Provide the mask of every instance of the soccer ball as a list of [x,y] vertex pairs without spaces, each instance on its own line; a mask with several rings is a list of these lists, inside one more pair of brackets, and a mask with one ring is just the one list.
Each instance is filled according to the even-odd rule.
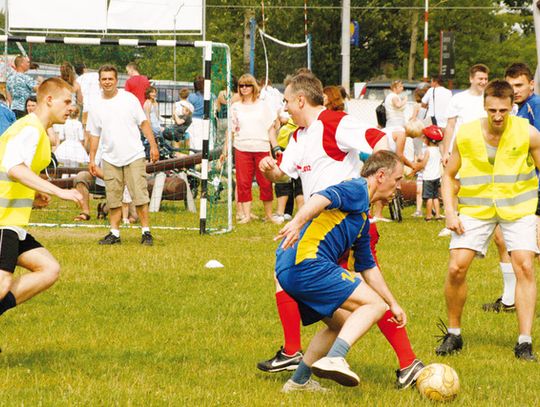
[[432,363],[434,364],[427,365],[421,372],[416,382],[416,387],[423,396],[434,401],[451,401],[455,399],[460,387],[458,376],[454,369],[447,365],[438,363]]

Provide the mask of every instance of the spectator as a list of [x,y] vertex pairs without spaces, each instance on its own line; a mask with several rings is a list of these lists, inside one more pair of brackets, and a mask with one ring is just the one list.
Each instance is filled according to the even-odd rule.
[[73,90],[72,97],[72,105],[83,106],[83,97],[79,83],[76,81],[74,67],[68,62],[64,62],[60,67],[61,78],[72,86]]
[[391,84],[390,89],[390,93],[385,97],[384,104],[386,111],[386,127],[404,126],[406,121],[405,116],[405,109],[407,102],[407,96],[403,92],[404,88],[401,80],[394,80]]
[[428,109],[427,116],[431,119],[431,123],[443,129],[444,130],[447,124],[447,118],[446,114],[450,100],[452,97],[452,92],[443,86],[442,78],[437,77],[431,77],[431,86],[423,97],[422,100],[422,106]]
[[[227,94],[227,90],[221,90],[218,95],[216,102],[217,133],[216,147],[219,147],[223,145],[228,127],[228,117]],[[230,89],[230,104],[234,103],[240,100],[240,97],[237,91],[238,85],[237,80],[234,76],[232,79],[232,89]]]
[[344,111],[346,112],[350,111],[348,109],[350,98],[350,96],[348,92],[344,87],[340,85],[338,88],[340,92],[342,98],[344,102],[344,107],[345,105]]
[[27,114],[31,113],[36,110],[37,104],[36,96],[30,96],[26,99],[24,108],[25,110],[25,114]]
[[5,96],[0,93],[0,135],[15,122],[16,118],[14,113],[8,108]]
[[435,220],[439,220],[443,219],[440,213],[439,191],[440,187],[441,171],[441,153],[438,145],[443,138],[443,132],[438,126],[432,125],[423,130],[423,140],[426,147],[421,163],[423,170],[423,176],[422,197],[426,202],[426,213],[425,220],[429,221],[433,219],[433,210],[435,213]]
[[[249,74],[244,74],[239,79],[238,88],[241,100],[231,105],[233,128],[233,144],[235,151],[236,174],[238,201],[242,208],[243,217],[237,222],[243,224],[258,218],[251,212],[252,196],[252,184],[254,175],[260,188],[260,198],[263,202],[265,214],[265,220],[272,221],[272,202],[273,198],[272,183],[264,177],[263,173],[259,169],[259,162],[265,157],[269,156],[270,149],[277,146],[274,124],[276,117],[276,112],[265,103],[259,99],[259,88],[254,77]],[[224,157],[227,153],[226,145],[221,156]]]
[[343,98],[339,87],[335,86],[328,86],[323,89],[324,99],[324,105],[327,109],[335,111],[345,111],[345,103]]
[[194,81],[194,92],[188,96],[187,101],[191,103],[194,108],[192,116],[192,123],[188,130],[190,137],[190,148],[193,150],[202,150],[202,143],[204,127],[203,128],[204,105],[204,77],[200,76],[197,76]]
[[126,65],[126,71],[129,77],[124,86],[125,90],[135,95],[140,102],[141,106],[143,106],[145,101],[145,95],[146,89],[150,86],[150,82],[146,76],[139,73],[138,65],[134,62],[131,62]]
[[11,96],[12,103],[11,104],[11,108],[15,114],[17,119],[23,117],[26,113],[24,107],[25,102],[37,89],[39,83],[30,76],[26,74],[30,67],[30,62],[27,56],[18,55],[14,61],[15,67],[15,71],[8,77],[6,85],[8,91]]
[[143,105],[143,109],[145,113],[147,119],[151,126],[154,136],[156,137],[160,136],[161,132],[161,123],[158,108],[158,104],[156,100],[157,94],[157,90],[154,86],[149,86],[145,92],[145,101]]
[[150,155],[152,163],[159,159],[159,151],[149,123],[142,108],[133,95],[117,88],[118,82],[117,70],[114,66],[106,65],[101,67],[99,71],[100,83],[103,90],[103,96],[89,115],[88,130],[91,135],[91,142],[89,171],[92,175],[97,176],[95,157],[99,141],[103,144],[103,171],[106,188],[107,202],[110,212],[111,231],[98,243],[108,245],[121,243],[119,227],[122,215],[121,211],[124,186],[127,185],[141,221],[142,231],[141,245],[153,245],[153,238],[150,232],[148,208],[149,198],[147,187],[144,148],[140,136],[139,125],[150,146]]
[[80,109],[74,105],[70,114],[70,118],[66,120],[65,124],[57,127],[61,144],[55,149],[55,155],[59,163],[60,163],[68,167],[76,167],[82,164],[87,164],[89,161],[89,157],[84,147],[85,141],[84,131],[81,123],[78,119],[80,114]]
[[86,127],[89,110],[101,96],[101,89],[99,85],[99,76],[97,72],[89,72],[84,63],[80,63],[75,66],[75,71],[78,76],[76,80],[80,87],[82,95],[83,106],[82,121],[83,127]]

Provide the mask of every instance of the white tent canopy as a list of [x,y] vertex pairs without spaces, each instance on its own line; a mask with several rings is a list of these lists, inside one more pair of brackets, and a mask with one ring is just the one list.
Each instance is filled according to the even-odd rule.
[[33,31],[46,30],[75,30],[79,32],[117,30],[125,31],[178,32],[203,33],[203,0],[111,0],[107,9],[107,0],[6,0],[8,13],[7,26],[8,30],[15,31],[29,30]]

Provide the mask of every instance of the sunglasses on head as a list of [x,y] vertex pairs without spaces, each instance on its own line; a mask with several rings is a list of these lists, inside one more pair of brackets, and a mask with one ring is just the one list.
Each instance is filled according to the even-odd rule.
[[249,88],[254,86],[251,84],[239,84],[239,88]]

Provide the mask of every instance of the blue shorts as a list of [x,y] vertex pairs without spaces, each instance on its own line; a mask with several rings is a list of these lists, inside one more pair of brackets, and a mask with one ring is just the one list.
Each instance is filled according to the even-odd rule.
[[309,325],[319,321],[325,317],[332,317],[333,313],[349,298],[361,281],[354,273],[344,269],[338,265],[329,261],[316,259],[309,259],[303,261],[299,264],[280,272],[277,276],[279,283],[284,290],[298,302],[303,325]]

